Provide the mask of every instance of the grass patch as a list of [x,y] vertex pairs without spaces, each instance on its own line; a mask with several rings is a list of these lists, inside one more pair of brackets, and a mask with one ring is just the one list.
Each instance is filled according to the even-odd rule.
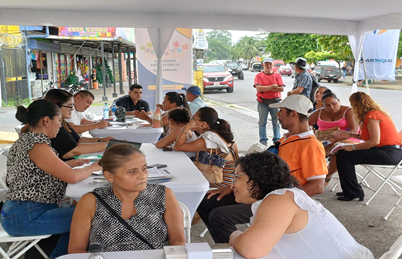
[[22,99],[17,96],[16,98],[12,98],[8,99],[7,103],[6,104],[3,100],[2,102],[2,106],[5,107],[15,107],[21,105],[25,106],[25,107],[29,106],[29,104],[33,101],[30,98]]

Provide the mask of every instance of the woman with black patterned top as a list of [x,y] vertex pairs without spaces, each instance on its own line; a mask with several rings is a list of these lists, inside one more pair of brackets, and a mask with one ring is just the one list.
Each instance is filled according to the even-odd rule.
[[[97,188],[91,193],[87,193],[80,199],[73,217],[68,253],[86,253],[89,243],[101,243],[105,252],[156,249],[160,249],[167,245],[181,245],[185,243],[182,211],[172,190],[162,185],[152,184],[147,184],[148,174],[147,165],[144,154],[138,149],[129,144],[117,144],[106,150],[100,162],[105,177],[111,184],[104,187]],[[124,221],[127,225],[120,221]],[[115,215],[110,210],[114,211]]]
[[57,234],[62,234],[56,247],[49,258],[55,258],[67,253],[69,233],[74,207],[64,208],[58,208],[57,202],[61,200],[65,194],[67,183],[75,183],[87,178],[94,171],[102,168],[96,163],[81,169],[72,169],[71,167],[83,164],[88,160],[73,160],[66,162],[61,161],[56,151],[52,148],[50,138],[56,137],[61,126],[61,116],[59,108],[53,103],[46,100],[37,100],[30,104],[27,110],[23,105],[18,107],[16,118],[26,125],[22,130],[20,137],[13,145],[10,150],[7,163],[7,176],[6,181],[9,188],[6,194],[6,201],[1,211],[1,224],[7,233],[14,236],[23,236]]

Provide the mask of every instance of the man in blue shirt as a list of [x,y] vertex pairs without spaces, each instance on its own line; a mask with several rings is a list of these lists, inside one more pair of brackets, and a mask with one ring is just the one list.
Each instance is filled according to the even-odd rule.
[[309,73],[307,72],[309,66],[307,63],[306,59],[300,57],[298,58],[297,58],[295,62],[291,62],[291,63],[294,67],[296,74],[294,82],[294,85],[292,90],[288,92],[288,96],[294,94],[301,94],[309,98],[310,98],[310,93],[312,89],[313,80]]
[[203,102],[203,101],[200,96],[201,95],[201,91],[199,87],[194,85],[191,86],[187,88],[182,88],[182,90],[186,90],[186,97],[189,102],[192,102],[189,104],[191,115],[193,116],[200,108],[208,106]]

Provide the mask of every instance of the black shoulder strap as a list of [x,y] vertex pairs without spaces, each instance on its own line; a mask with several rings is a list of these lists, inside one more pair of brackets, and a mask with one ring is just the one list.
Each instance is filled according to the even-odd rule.
[[144,243],[148,245],[151,249],[156,249],[153,245],[149,243],[146,239],[133,229],[121,216],[117,214],[117,212],[110,207],[109,204],[106,203],[104,199],[100,197],[101,196],[94,192],[91,192],[103,205],[119,222],[129,230],[139,239]]

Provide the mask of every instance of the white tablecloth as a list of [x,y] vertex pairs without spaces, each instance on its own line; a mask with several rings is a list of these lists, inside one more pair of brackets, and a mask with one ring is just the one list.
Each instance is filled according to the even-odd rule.
[[[202,174],[195,166],[191,160],[183,152],[171,151],[162,151],[161,149],[157,149],[153,144],[145,143],[140,148],[145,154],[148,165],[157,164],[167,164],[167,170],[177,178],[174,180],[163,184],[172,189],[178,200],[186,205],[189,209],[192,216],[193,216],[200,202],[209,188],[209,183]],[[68,184],[67,188],[66,195],[78,201],[82,195],[93,190],[95,187],[91,185],[93,178],[100,176],[90,176],[90,177],[76,184]]]
[[132,126],[127,127],[123,126],[118,127],[112,126],[114,127],[108,127],[104,129],[98,129],[90,130],[89,133],[91,136],[96,138],[101,137],[101,138],[110,136],[120,140],[124,140],[142,143],[150,143],[157,142],[159,138],[163,132],[163,128],[139,127],[136,125]]
[[[163,248],[158,250],[135,251],[115,252],[107,252],[103,253],[105,259],[132,259],[136,258],[141,259],[165,259]],[[89,253],[83,253],[81,254],[71,254],[58,257],[58,259],[88,259],[89,255]],[[283,259],[282,257],[275,253],[276,254],[271,254],[268,256],[263,257],[262,259]],[[234,252],[234,259],[243,259],[245,258],[241,256],[231,248]]]

